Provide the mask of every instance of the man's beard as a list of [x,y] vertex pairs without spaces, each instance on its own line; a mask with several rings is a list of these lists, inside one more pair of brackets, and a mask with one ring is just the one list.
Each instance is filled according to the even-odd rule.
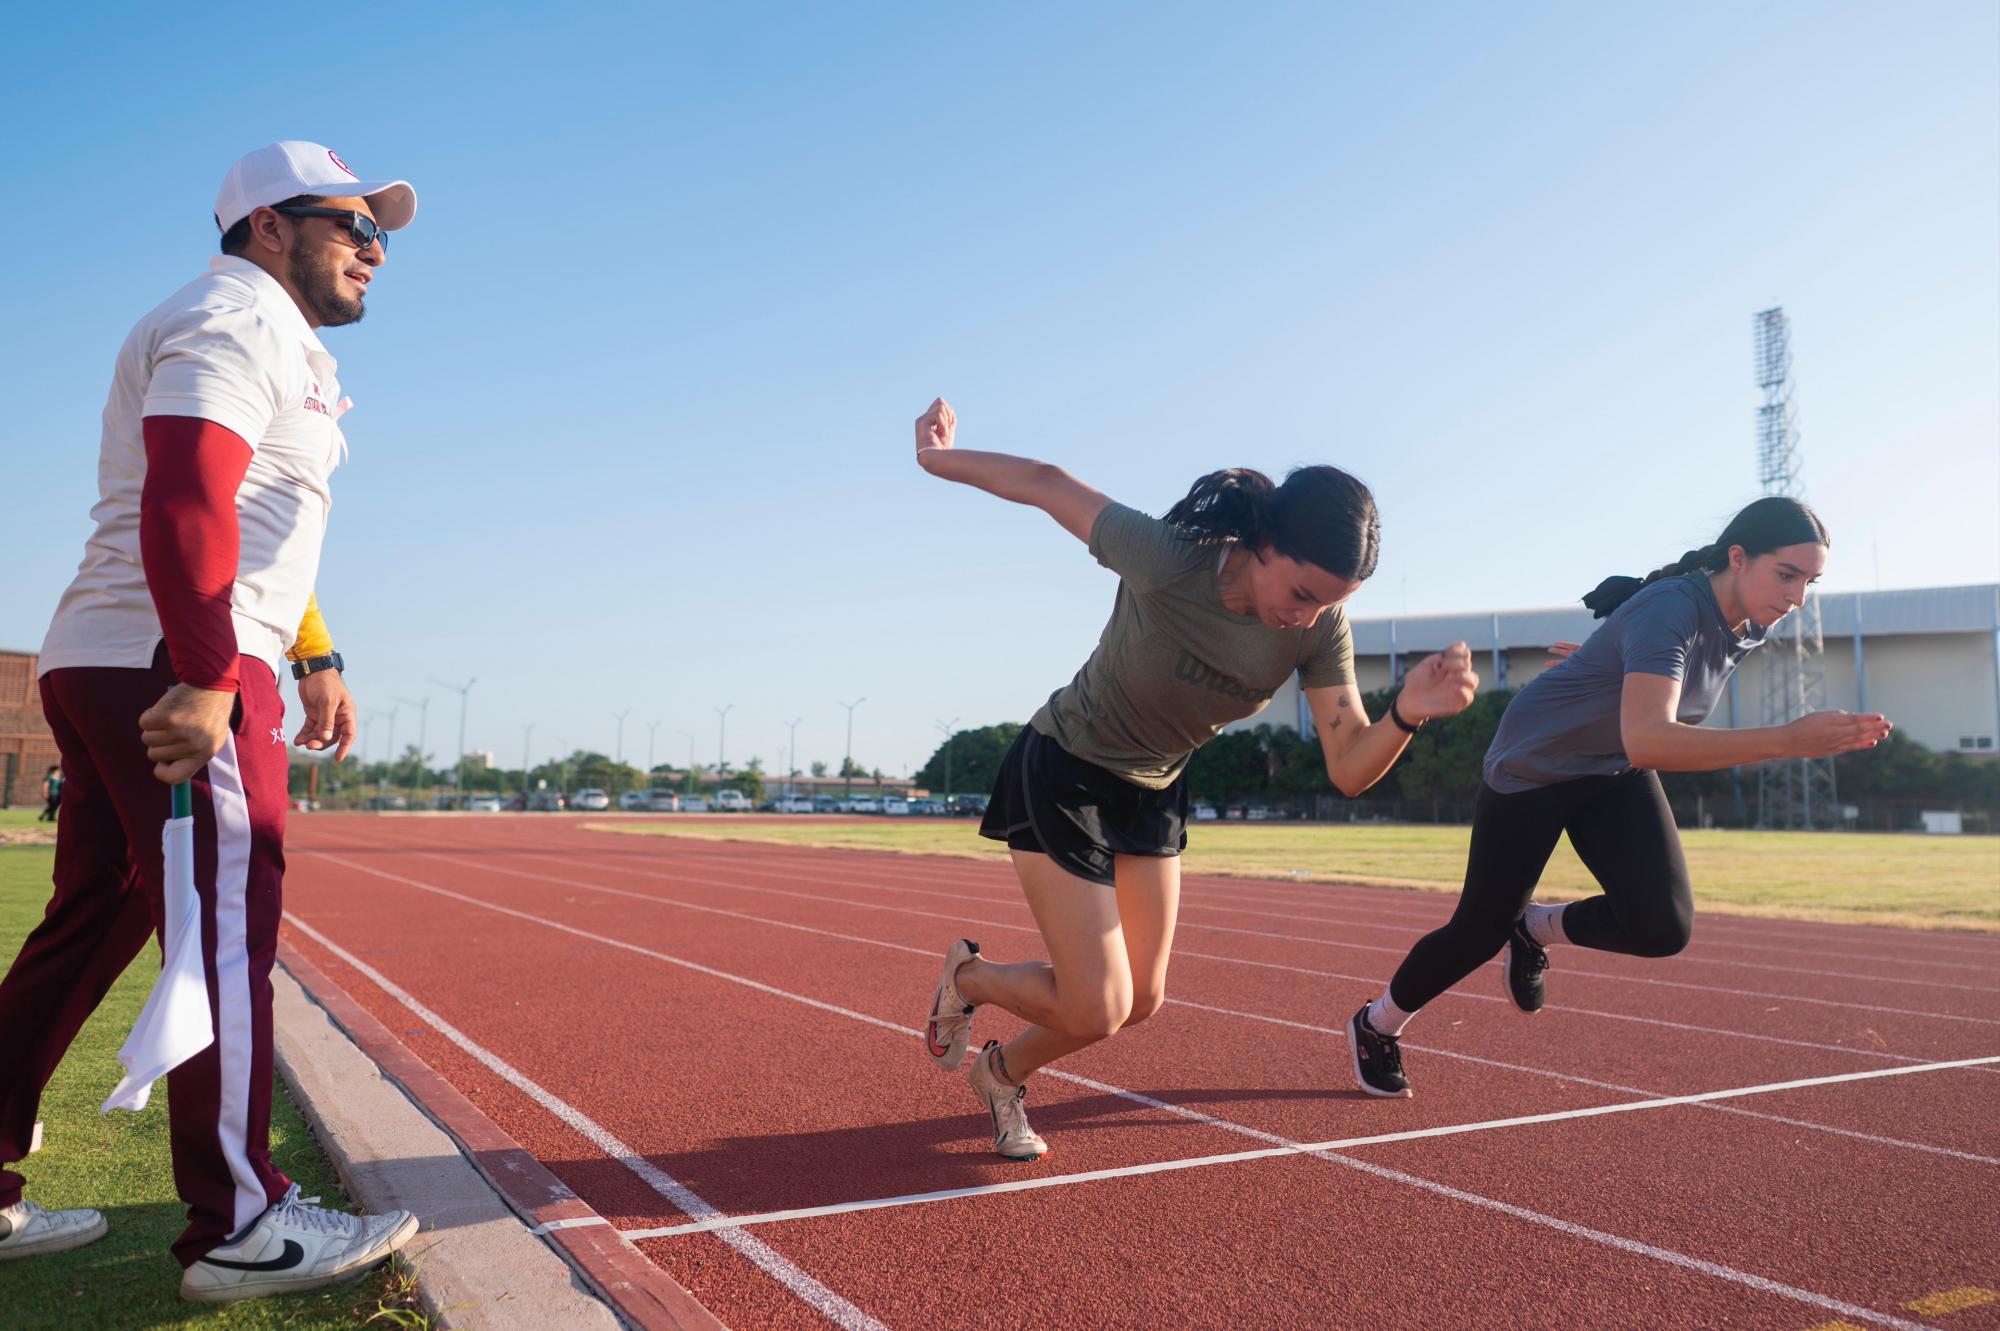
[[309,250],[303,246],[296,246],[287,254],[287,274],[293,288],[307,307],[307,313],[319,326],[336,327],[359,322],[365,313],[362,299],[342,296],[337,282],[343,266],[322,257],[325,251]]

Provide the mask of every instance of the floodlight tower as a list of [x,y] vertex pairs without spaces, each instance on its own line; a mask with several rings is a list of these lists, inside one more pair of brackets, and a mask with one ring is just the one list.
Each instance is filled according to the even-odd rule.
[[[1758,473],[1764,494],[1801,497],[1799,434],[1793,409],[1789,321],[1780,306],[1754,314],[1756,378],[1765,398],[1758,410]],[[1803,605],[1774,630],[1764,650],[1762,724],[1779,726],[1826,706],[1820,597],[1809,589]],[[1758,828],[1838,828],[1841,820],[1832,758],[1800,759],[1769,760],[1758,768]]]

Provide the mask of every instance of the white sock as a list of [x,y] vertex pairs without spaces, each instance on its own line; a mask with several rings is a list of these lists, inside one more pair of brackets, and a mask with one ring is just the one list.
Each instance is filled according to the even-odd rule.
[[1416,1013],[1405,1011],[1396,1005],[1386,987],[1382,995],[1372,1002],[1366,1010],[1366,1021],[1380,1035],[1398,1037]]
[[1564,905],[1549,906],[1531,902],[1527,907],[1523,922],[1526,931],[1532,940],[1545,947],[1552,944],[1565,944],[1569,942],[1561,922]]

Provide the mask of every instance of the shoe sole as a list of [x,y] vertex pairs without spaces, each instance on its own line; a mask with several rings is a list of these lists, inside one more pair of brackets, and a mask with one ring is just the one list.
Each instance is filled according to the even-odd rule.
[[1505,947],[1499,960],[1500,976],[1504,995],[1515,1010],[1527,1015],[1535,1015],[1542,1011],[1541,1007],[1530,1008],[1522,1006],[1514,992],[1510,977],[1512,944]]
[[311,1277],[244,1283],[193,1290],[183,1286],[179,1294],[184,1301],[207,1303],[237,1302],[354,1283],[388,1261],[417,1234],[420,1226],[416,1217],[410,1216],[372,1253],[344,1267]]
[[1355,1083],[1364,1093],[1377,1098],[1413,1098],[1413,1089],[1408,1087],[1398,1091],[1384,1091],[1371,1086],[1364,1077],[1358,1050],[1359,1041],[1354,1026],[1355,1018],[1350,1018],[1345,1031],[1350,1048],[1350,1054]]
[[72,1250],[89,1244],[104,1236],[108,1231],[108,1221],[101,1216],[94,1224],[79,1230],[33,1244],[9,1249],[0,1249],[0,1261],[19,1259]]
[[1010,1161],[1026,1163],[1038,1161],[1047,1154],[1046,1150],[1041,1152],[1026,1154],[1011,1154],[996,1150],[995,1154],[1002,1158]]
[[[941,970],[940,981],[934,992],[932,1007],[926,1017],[924,1041],[926,1055],[943,1072],[956,1072],[963,1066],[969,1049],[970,1033],[970,1021],[966,1023],[963,1033],[963,1042],[958,1044],[955,1053],[950,1049],[942,1056],[933,1051],[929,1033],[932,1025],[936,1022],[938,1009],[944,995],[944,970],[952,969],[951,955],[959,947],[956,942],[947,951],[947,958]],[[978,944],[968,940],[958,940],[967,946],[967,955],[959,964],[979,954]]]

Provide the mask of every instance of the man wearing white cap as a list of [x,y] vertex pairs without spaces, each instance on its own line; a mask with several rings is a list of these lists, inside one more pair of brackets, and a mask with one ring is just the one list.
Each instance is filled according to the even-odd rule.
[[161,833],[173,784],[191,784],[203,967],[214,1041],[168,1073],[173,1167],[189,1224],[175,1244],[185,1298],[221,1302],[338,1282],[378,1265],[417,1231],[410,1214],[357,1217],[317,1207],[270,1162],[271,980],[280,915],[288,764],[276,672],[289,658],[306,717],[293,743],[345,754],[354,734],[354,709],[312,594],[330,500],[330,475],[345,455],[337,366],[313,330],[356,322],[385,257],[386,235],[412,219],[417,198],[407,181],[362,181],[327,147],[288,140],[249,153],[227,172],[215,207],[222,257],[136,324],[120,351],[103,420],[94,531],[42,645],[40,695],[66,770],[51,903],[0,985],[0,1260],[74,1248],[103,1235],[107,1223],[95,1210],[48,1211],[22,1198],[23,1177],[9,1167],[27,1155],[41,1091],[83,1022],[161,922],[163,885]]

